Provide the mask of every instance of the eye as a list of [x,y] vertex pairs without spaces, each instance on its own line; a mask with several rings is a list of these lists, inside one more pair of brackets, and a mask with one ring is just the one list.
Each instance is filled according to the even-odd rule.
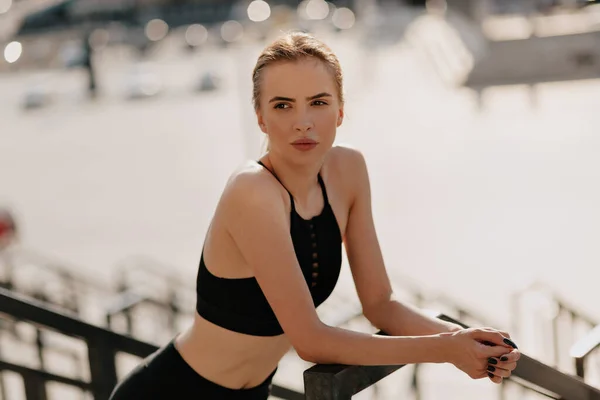
[[328,103],[322,100],[316,100],[311,104],[319,106],[325,105],[329,104]]
[[274,107],[274,109],[285,109],[289,108],[289,104],[283,103],[277,103]]

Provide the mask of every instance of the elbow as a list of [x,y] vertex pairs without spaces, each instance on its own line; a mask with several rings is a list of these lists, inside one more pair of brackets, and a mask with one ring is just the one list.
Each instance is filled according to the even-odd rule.
[[297,350],[298,356],[304,361],[315,364],[327,364],[336,363],[332,360],[331,356],[326,353],[323,348],[314,348],[310,350],[305,349]]
[[319,363],[318,358],[313,352],[307,349],[301,348],[296,348],[296,351],[299,357],[304,361],[317,364]]
[[369,308],[364,308],[363,313],[364,317],[375,327],[381,330],[385,330],[385,325],[386,320],[385,316],[385,312],[382,312],[382,307],[371,307]]
[[327,363],[328,356],[327,355],[327,342],[324,337],[327,333],[327,328],[325,325],[321,325],[309,330],[302,335],[302,337],[297,340],[292,344],[296,352],[301,359],[307,362],[318,364],[323,363]]

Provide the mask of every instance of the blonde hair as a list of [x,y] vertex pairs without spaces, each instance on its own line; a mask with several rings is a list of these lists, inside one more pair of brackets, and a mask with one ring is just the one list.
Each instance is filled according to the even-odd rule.
[[335,82],[338,98],[341,104],[344,104],[343,91],[343,76],[340,64],[338,58],[328,46],[313,36],[302,32],[290,32],[280,37],[264,49],[258,58],[252,77],[253,83],[253,105],[255,110],[259,110],[260,106],[260,101],[262,77],[262,73],[265,68],[271,64],[283,61],[297,61],[309,57],[313,57],[323,62],[331,72]]

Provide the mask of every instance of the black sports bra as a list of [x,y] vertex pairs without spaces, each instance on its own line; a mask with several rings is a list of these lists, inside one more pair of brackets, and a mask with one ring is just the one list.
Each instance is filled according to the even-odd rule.
[[[219,278],[208,271],[202,253],[197,278],[197,298],[196,309],[199,315],[211,322],[226,329],[254,336],[275,336],[283,333],[281,326],[255,278]],[[324,200],[324,206],[321,213],[308,221],[297,215],[292,194],[288,191],[291,203],[290,232],[296,255],[316,308],[330,296],[340,275],[342,252],[341,245],[342,241],[340,229],[328,199],[324,183],[319,173],[318,178]],[[281,183],[275,174],[259,161],[258,163],[271,172],[277,180]]]

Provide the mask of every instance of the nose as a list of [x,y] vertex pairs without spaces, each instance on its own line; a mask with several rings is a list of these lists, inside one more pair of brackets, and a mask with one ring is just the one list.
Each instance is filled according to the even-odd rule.
[[294,130],[297,132],[302,133],[306,133],[313,129],[314,125],[314,124],[311,117],[310,117],[309,113],[305,112],[304,112],[299,115],[298,114],[298,118],[294,124]]

